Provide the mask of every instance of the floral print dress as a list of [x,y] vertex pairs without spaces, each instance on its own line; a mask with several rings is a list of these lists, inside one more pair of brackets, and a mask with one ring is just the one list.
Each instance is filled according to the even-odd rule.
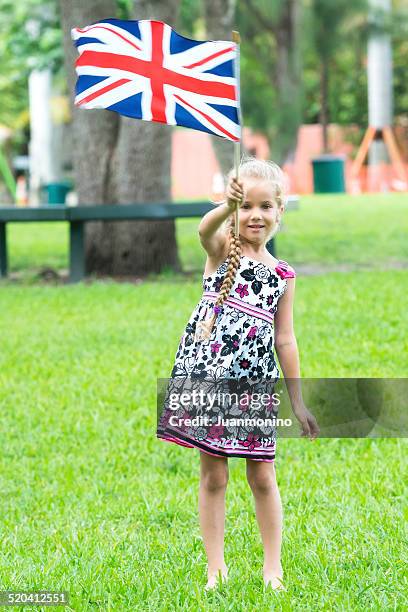
[[[214,273],[203,278],[203,294],[191,315],[179,344],[162,408],[156,437],[191,448],[197,448],[214,456],[227,457],[243,457],[261,461],[274,461],[276,445],[276,427],[269,424],[258,427],[255,435],[253,426],[244,423],[243,416],[248,419],[260,416],[259,402],[250,401],[256,395],[268,393],[272,398],[274,385],[280,376],[274,353],[274,317],[279,301],[287,287],[287,278],[295,277],[294,269],[281,259],[274,268],[243,255],[230,293],[217,316],[210,339],[199,341],[196,337],[196,322],[208,319],[211,315],[228,266],[228,259],[224,261]],[[227,393],[233,389],[228,407],[220,398],[198,408],[179,404],[172,406],[169,398],[174,397],[174,393],[192,389],[192,381],[198,383],[204,394],[200,398],[216,397],[217,392]],[[271,417],[278,414],[272,400],[269,404],[263,400],[262,415]],[[200,418],[208,417],[203,427]]]

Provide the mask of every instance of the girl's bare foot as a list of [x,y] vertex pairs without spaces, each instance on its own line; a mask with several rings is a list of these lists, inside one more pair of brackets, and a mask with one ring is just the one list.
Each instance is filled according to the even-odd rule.
[[218,580],[223,583],[228,580],[228,569],[225,564],[222,569],[212,571],[208,570],[208,580],[204,590],[214,589],[217,585]]
[[286,591],[286,589],[283,583],[283,571],[281,566],[277,568],[264,568],[264,583],[266,588],[269,584],[273,590]]

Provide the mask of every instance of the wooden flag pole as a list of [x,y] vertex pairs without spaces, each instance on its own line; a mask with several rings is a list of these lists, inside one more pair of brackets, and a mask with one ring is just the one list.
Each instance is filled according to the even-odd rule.
[[[236,44],[235,69],[235,73],[237,81],[238,114],[240,129],[240,140],[234,143],[235,172],[236,179],[238,180],[239,176],[239,169],[241,154],[242,123],[240,96],[240,47],[241,39],[238,31],[232,31],[232,41]],[[235,212],[235,236],[239,237],[239,206],[237,206]]]

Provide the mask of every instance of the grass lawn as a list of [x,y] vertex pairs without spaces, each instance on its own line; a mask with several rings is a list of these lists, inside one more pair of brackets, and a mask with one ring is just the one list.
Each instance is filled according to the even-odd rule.
[[[294,265],[301,264],[336,264],[343,263],[371,265],[375,267],[380,263],[408,261],[408,199],[406,195],[391,194],[387,195],[356,196],[342,195],[301,196],[299,210],[285,212],[284,224],[276,239],[277,255]],[[186,269],[201,269],[205,258],[197,248],[196,241],[198,220],[183,220],[178,222],[178,238],[181,249],[182,260]]]
[[[255,517],[253,500],[245,478],[245,461],[232,458],[227,496],[226,559],[230,569],[230,582],[217,593],[204,594],[206,562],[198,525],[197,498],[199,475],[199,453],[156,439],[156,380],[168,376],[185,321],[201,295],[200,281],[166,275],[138,285],[99,281],[89,285],[49,286],[2,283],[0,289],[0,393],[2,440],[0,459],[0,485],[3,493],[0,571],[2,589],[69,590],[73,610],[312,610],[403,610],[408,608],[406,565],[407,488],[403,476],[407,467],[405,439],[356,439],[278,440],[276,467],[284,510],[283,562],[288,593],[264,593],[262,585],[262,548]],[[406,295],[408,291],[408,270],[342,272],[297,278],[296,327],[303,377],[405,377],[408,363]],[[370,198],[303,198],[300,211],[290,212],[279,240],[279,256],[293,263],[329,261],[348,263],[407,261],[407,205],[399,195]],[[66,268],[67,227],[60,224],[15,225],[11,227],[11,268],[20,271],[45,265]],[[177,225],[182,258],[187,268],[199,270],[203,260],[190,220]]]
[[[369,264],[375,267],[380,263],[408,261],[408,199],[406,195],[391,194],[387,195],[356,196],[342,195],[301,196],[299,210],[286,212],[284,219],[284,226],[276,239],[277,255],[293,264],[333,263]],[[10,271],[32,270],[45,266],[61,269],[68,268],[68,244],[69,238],[68,223],[8,223]],[[176,222],[178,245],[183,266],[186,271],[202,271],[206,255],[197,243],[197,230],[199,219],[181,219]]]

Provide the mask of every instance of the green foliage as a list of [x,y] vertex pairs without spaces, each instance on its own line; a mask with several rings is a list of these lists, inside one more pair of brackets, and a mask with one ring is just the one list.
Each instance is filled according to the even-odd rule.
[[[285,4],[283,0],[275,3],[254,1],[246,2],[239,0],[237,4],[236,21],[242,38],[241,53],[241,97],[245,124],[266,134],[270,144],[272,157],[282,163],[294,146],[297,129],[301,121],[300,110],[302,94],[302,85],[298,68],[299,36],[294,12],[289,16],[285,9]],[[289,69],[284,74],[280,67],[282,60]]]
[[408,9],[401,1],[401,6],[397,5],[395,13],[393,14],[392,27],[393,61],[394,108],[394,112],[396,116],[404,116],[407,123],[408,119],[408,87],[407,68],[408,46]]
[[356,22],[351,23],[356,15],[366,15],[368,10],[367,0],[354,0],[351,4],[349,0],[337,0],[334,2],[331,0],[311,0],[312,24],[312,34],[315,46],[319,57],[329,59],[342,47],[350,42],[348,36],[350,32],[350,27],[356,28]]
[[241,46],[241,102],[245,124],[249,125],[254,129],[265,133],[271,135],[274,125],[271,115],[271,109],[276,108],[276,91],[271,82],[272,65],[271,54],[267,52],[269,51],[269,44],[265,44],[269,34],[261,32],[252,39],[250,44],[245,36]]
[[179,25],[180,30],[184,35],[193,37],[195,34],[197,24],[203,17],[203,7],[202,2],[205,0],[181,0],[179,18],[180,27]]
[[[28,120],[28,86],[27,81],[30,71],[34,68],[39,69],[50,68],[62,86],[65,75],[63,65],[63,38],[61,29],[58,2],[54,0],[22,0],[18,2],[11,0],[0,0],[0,56],[2,60],[2,70],[0,76],[0,122],[18,130],[26,125]],[[117,0],[120,16],[125,19],[129,18],[132,0]]]
[[380,11],[370,12],[366,0],[361,0],[351,3],[347,0],[332,2],[328,0],[305,0],[305,9],[303,18],[304,36],[302,47],[304,96],[303,115],[305,123],[317,123],[320,106],[318,67],[324,57],[329,60],[329,98],[328,103],[331,122],[344,125],[357,124],[364,130],[368,123],[367,90],[367,40],[369,32],[374,27],[390,33],[392,38],[394,73],[394,116],[406,114],[408,106],[408,88],[406,63],[408,27],[408,11],[402,2],[394,1],[391,18]]
[[[355,74],[358,63],[359,42],[367,28],[367,21],[368,7],[367,0],[357,0],[351,4],[346,0],[337,0],[333,2],[329,0],[310,0],[309,14],[310,12],[309,27],[313,64],[317,68],[319,92],[317,98],[318,115],[317,120],[322,123],[324,131],[324,151],[328,152],[328,124],[334,121],[333,114],[337,109],[352,108],[355,101],[354,91],[356,79]],[[347,59],[348,75],[352,74],[354,77],[351,82],[347,79],[348,88],[344,89],[341,82],[334,84],[336,95],[332,96],[333,88],[332,77],[336,75],[337,63],[344,62],[343,50],[346,54],[351,48],[352,52]],[[336,89],[345,93],[338,105],[339,97]],[[354,58],[357,53],[357,66],[354,65]],[[346,109],[345,115],[349,120],[350,114]]]
[[61,67],[63,62],[62,39],[57,4],[54,0],[25,0],[17,3],[9,0],[0,0],[0,22],[1,32],[0,39],[3,45],[3,52],[2,57],[9,62],[10,66],[21,71],[26,75],[33,68],[50,68],[55,72]]
[[0,122],[16,130],[15,142],[22,141],[24,137],[21,131],[28,123],[28,81],[29,72],[34,68],[40,69],[48,67],[55,73],[61,72],[63,60],[62,37],[55,0],[24,0],[24,2],[13,2],[9,0],[0,0],[0,55],[2,59],[2,69],[0,77]]
[[[367,123],[366,38],[370,22],[364,0],[353,2],[346,0],[299,0],[301,7],[301,42],[300,53],[302,60],[301,81],[297,100],[302,106],[302,122],[317,122],[320,107],[319,86],[319,66],[322,53],[330,56],[329,64],[330,74],[328,100],[331,121],[345,125],[355,123],[364,129]],[[0,0],[0,56],[3,62],[0,77],[0,122],[17,130],[16,137],[23,142],[26,137],[21,130],[28,124],[28,96],[27,77],[32,68],[51,67],[61,84],[64,80],[62,35],[59,22],[57,0]],[[246,125],[265,133],[270,141],[284,142],[297,120],[296,109],[292,112],[291,105],[278,102],[276,82],[277,44],[273,29],[284,1],[254,0],[250,2],[237,0],[236,25],[242,34],[241,57],[241,87],[243,114]],[[392,33],[394,72],[394,95],[395,115],[406,115],[408,106],[408,85],[406,59],[408,52],[408,13],[405,0],[394,0],[392,18],[385,26]],[[201,38],[203,30],[203,0],[181,0],[179,31],[187,36]],[[133,0],[117,0],[118,16],[126,20],[132,16]]]
[[132,14],[133,2],[132,0],[117,0],[118,12],[118,18],[121,19],[130,19],[132,18]]
[[[304,30],[302,45],[304,98],[303,103],[303,117],[305,123],[318,123],[321,104],[320,95],[320,66],[324,58],[329,63],[329,80],[328,103],[331,122],[347,125],[355,123],[361,126],[366,126],[368,117],[367,98],[366,49],[366,27],[365,14],[362,9],[350,13],[346,4],[341,5],[342,13],[339,8],[331,7],[316,19],[315,12],[320,5],[325,3],[320,0],[314,5],[312,0],[312,5],[306,5],[303,18]],[[337,31],[332,35],[333,26],[330,22],[332,18],[337,20]],[[325,32],[335,43],[325,41]],[[325,20],[329,22],[326,29]]]

